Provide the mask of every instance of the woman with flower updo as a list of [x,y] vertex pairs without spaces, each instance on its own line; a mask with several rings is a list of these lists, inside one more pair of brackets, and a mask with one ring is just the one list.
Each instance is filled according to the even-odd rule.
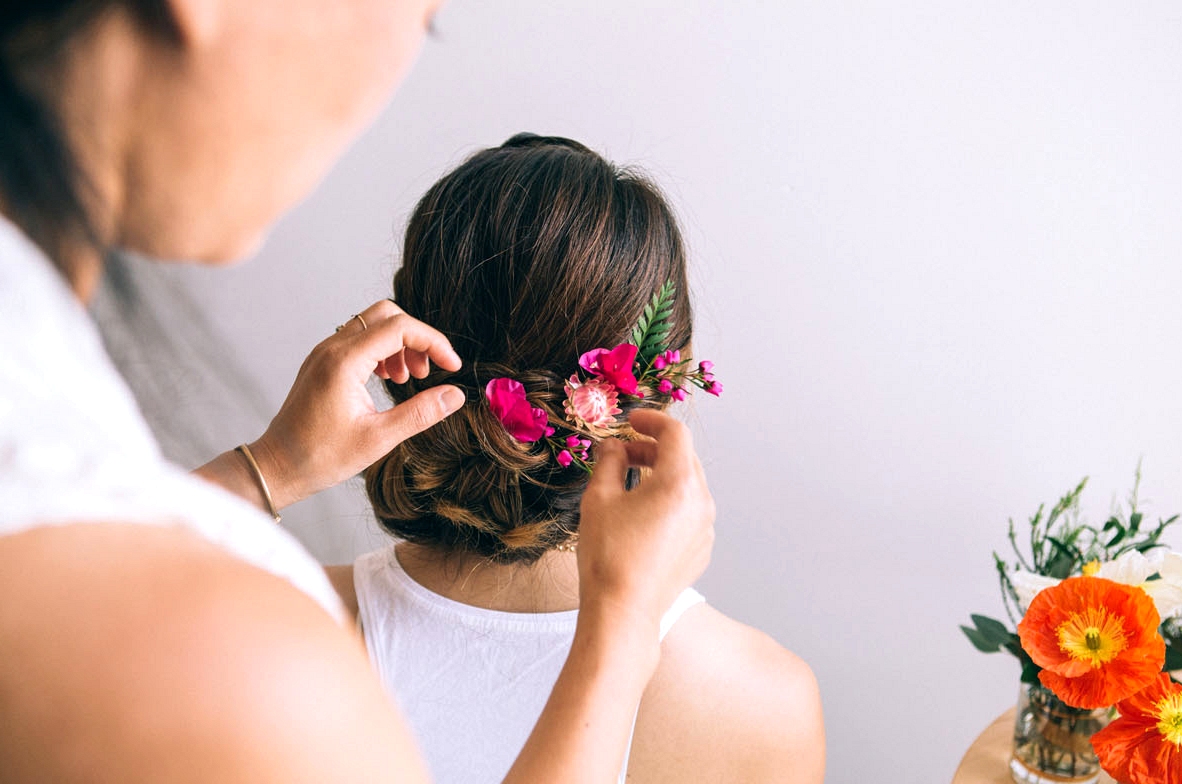
[[[460,373],[437,370],[419,380],[394,367],[386,386],[396,404],[443,382],[465,389],[468,403],[449,419],[403,442],[365,472],[368,492],[380,525],[400,541],[329,572],[363,632],[372,662],[406,714],[438,782],[498,782],[537,719],[574,637],[579,601],[578,581],[580,501],[601,444],[623,440],[642,452],[648,419],[697,388],[718,395],[722,390],[709,362],[691,357],[692,319],[682,238],[669,206],[653,184],[569,139],[519,134],[498,147],[479,152],[431,187],[408,221],[402,266],[394,277],[393,299],[408,312],[439,329],[468,362]],[[621,782],[821,782],[824,773],[824,736],[817,686],[807,665],[762,633],[726,617],[687,588],[662,618],[660,662],[638,708]],[[634,546],[625,527],[614,543],[620,553]]]

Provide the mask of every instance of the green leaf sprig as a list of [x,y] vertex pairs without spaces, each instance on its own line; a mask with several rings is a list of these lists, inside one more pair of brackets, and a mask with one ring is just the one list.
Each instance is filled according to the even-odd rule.
[[667,342],[672,326],[671,321],[676,287],[673,281],[669,279],[646,306],[631,335],[631,342],[638,347],[637,357],[643,367],[650,367],[657,356],[667,349]]

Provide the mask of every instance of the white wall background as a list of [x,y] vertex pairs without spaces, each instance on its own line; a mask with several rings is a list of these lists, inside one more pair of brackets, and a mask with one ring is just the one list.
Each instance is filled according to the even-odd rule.
[[[519,129],[570,135],[616,159],[645,166],[674,196],[693,251],[699,355],[715,359],[728,394],[697,403],[692,416],[720,509],[715,562],[699,585],[716,607],[768,631],[813,664],[828,710],[829,782],[947,782],[967,744],[1016,697],[1017,664],[974,652],[956,628],[972,612],[1002,614],[989,551],[1003,548],[1006,517],[1021,519],[1089,473],[1085,510],[1098,519],[1128,490],[1136,461],[1143,457],[1151,513],[1182,511],[1182,369],[1182,11],[1172,2],[691,2],[687,0],[453,1],[438,18],[440,32],[389,109],[310,200],[281,223],[259,259],[228,274],[189,269],[180,274],[239,348],[276,408],[306,351],[338,323],[387,292],[402,224],[418,195],[475,147],[497,144]],[[320,557],[339,561],[368,546],[363,496],[352,486],[287,519]]]

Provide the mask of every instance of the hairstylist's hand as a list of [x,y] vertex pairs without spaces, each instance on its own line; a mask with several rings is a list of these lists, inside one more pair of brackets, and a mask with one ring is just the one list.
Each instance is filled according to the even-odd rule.
[[[652,625],[654,642],[661,618],[681,590],[690,585],[706,568],[713,547],[715,507],[687,427],[665,414],[640,409],[629,416],[632,428],[654,440],[625,443],[609,439],[598,444],[594,472],[582,500],[578,552],[581,608],[630,614]],[[646,466],[652,470],[634,490],[624,490],[628,466]]]
[[462,362],[442,333],[407,315],[390,300],[379,301],[345,323],[342,328],[316,346],[305,360],[286,399],[262,437],[250,445],[278,508],[297,501],[359,473],[402,441],[434,425],[463,405],[465,396],[457,387],[446,385],[426,390],[388,411],[378,412],[365,385],[372,374],[400,383],[427,376],[431,362],[446,370],[459,370]]

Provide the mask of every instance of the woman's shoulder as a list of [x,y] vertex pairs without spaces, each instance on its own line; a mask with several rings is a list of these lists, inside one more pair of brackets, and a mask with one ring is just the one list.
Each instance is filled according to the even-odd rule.
[[88,781],[97,769],[122,782],[275,781],[293,782],[402,780],[424,781],[409,732],[386,701],[358,645],[314,603],[275,575],[250,565],[183,527],[87,523],[36,528],[0,538],[0,593],[21,599],[0,604],[0,649],[6,653],[0,679],[7,715],[21,716],[21,734],[0,739],[0,767],[5,782]]
[[690,609],[664,640],[659,667],[641,702],[629,769],[630,778],[639,782],[741,780],[747,782],[771,781],[813,784],[822,782],[824,766],[824,734],[820,695],[815,678],[808,664],[763,632],[732,619],[706,604]]

